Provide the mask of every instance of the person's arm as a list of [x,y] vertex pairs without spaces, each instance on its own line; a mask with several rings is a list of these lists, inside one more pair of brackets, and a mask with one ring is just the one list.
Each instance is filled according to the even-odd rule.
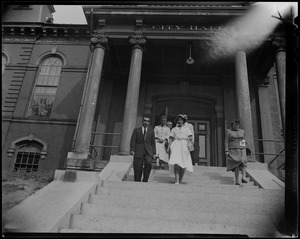
[[193,142],[193,132],[192,127],[188,127],[187,129],[188,129],[186,133],[187,133],[188,137],[187,135],[187,140],[189,140]]
[[136,130],[135,128],[132,134],[132,136],[130,142],[130,154],[134,156],[135,154],[136,137]]
[[167,150],[168,154],[170,151],[170,149],[171,145],[175,139],[174,136],[175,138],[174,131],[173,129],[172,129],[169,136],[169,142]]
[[192,123],[191,125],[192,139],[191,139],[194,145],[194,125]]
[[170,136],[169,141],[168,147],[167,150],[168,154],[170,151],[170,147],[174,140],[173,136]]
[[153,158],[157,157],[156,156],[156,146],[155,137],[155,133],[153,133],[152,140],[151,139],[152,143],[151,141],[153,153]]
[[158,127],[156,125],[154,128],[155,139],[159,139],[158,135],[158,131],[157,133],[158,130]]
[[225,143],[225,154],[227,155],[229,152],[228,143],[228,139],[229,133],[228,135],[228,130],[226,130],[225,133],[225,141],[224,139]]

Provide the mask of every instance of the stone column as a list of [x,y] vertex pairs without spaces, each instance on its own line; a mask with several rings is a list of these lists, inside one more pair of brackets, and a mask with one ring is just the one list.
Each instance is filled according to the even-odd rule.
[[273,39],[273,45],[277,47],[276,55],[275,56],[276,72],[278,88],[279,95],[280,107],[282,126],[284,138],[285,136],[285,107],[286,97],[285,93],[286,89],[286,60],[285,41],[285,37],[280,34],[276,34],[274,38]]
[[251,108],[249,91],[248,78],[247,68],[246,55],[244,51],[237,51],[235,60],[236,80],[236,92],[238,112],[238,116],[240,120],[241,124],[241,128],[245,130],[246,139],[247,143],[247,147],[251,150],[251,154],[248,158],[248,161],[255,161],[255,153],[252,122]]
[[[259,106],[260,106],[261,125],[262,133],[262,138],[268,140],[274,140],[271,112],[270,113],[271,108],[269,96],[270,94],[268,85],[269,83],[269,76],[267,76],[267,77],[263,82],[263,83],[258,85]],[[270,141],[263,141],[263,149],[264,153],[269,153],[274,154],[276,153],[275,148],[274,142]],[[264,155],[264,163],[270,164],[271,160],[276,156],[272,155]],[[277,160],[276,160],[270,165],[270,169],[277,168]],[[273,71],[271,71],[272,75]]]
[[216,162],[217,162],[216,166],[220,167],[224,167],[223,163],[224,147],[224,130],[221,129],[223,129],[224,117],[223,111],[224,111],[223,105],[215,105],[216,117],[217,117],[216,119],[217,137],[216,141],[217,143],[217,158]]
[[129,78],[128,82],[126,99],[123,120],[122,133],[121,135],[120,150],[119,154],[124,155],[130,155],[130,141],[132,133],[136,125],[136,119],[137,115],[139,94],[140,86],[140,81],[142,65],[143,47],[142,49],[141,45],[146,43],[146,40],[140,34],[135,36],[130,36],[129,42],[134,45],[132,49],[131,63],[130,67]]
[[68,168],[89,169],[93,168],[91,159],[89,157],[89,147],[90,145],[92,128],[94,119],[100,83],[105,51],[105,45],[108,41],[105,35],[98,35],[93,35],[93,38],[91,39],[93,52],[92,55],[92,59],[86,85],[86,89],[83,94],[83,102],[82,109],[79,115],[79,119],[77,124],[75,140],[72,151],[68,153],[67,160],[65,167]]

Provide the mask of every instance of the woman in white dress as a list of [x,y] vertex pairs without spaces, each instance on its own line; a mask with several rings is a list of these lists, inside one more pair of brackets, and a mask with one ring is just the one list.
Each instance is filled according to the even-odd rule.
[[160,118],[161,124],[156,126],[155,125],[154,131],[155,135],[156,147],[156,156],[157,154],[156,161],[157,166],[160,170],[163,163],[167,164],[169,159],[169,156],[167,152],[166,146],[168,143],[169,138],[170,134],[170,130],[168,126],[166,126],[167,118],[166,116],[161,116],[161,120]]
[[190,172],[193,172],[193,168],[192,161],[189,149],[187,144],[188,140],[192,140],[192,133],[189,127],[183,124],[186,122],[184,115],[180,114],[175,118],[176,126],[171,130],[168,150],[170,151],[170,156],[169,165],[174,165],[175,185],[181,183],[186,169]]

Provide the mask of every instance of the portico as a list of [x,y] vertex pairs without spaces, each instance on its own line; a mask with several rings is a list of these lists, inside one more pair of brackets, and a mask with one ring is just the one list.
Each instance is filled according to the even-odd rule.
[[[259,138],[260,133],[255,129],[252,115],[254,111],[251,98],[253,69],[249,72],[248,65],[255,61],[258,56],[254,54],[248,59],[247,53],[242,49],[231,57],[217,61],[209,61],[206,57],[208,43],[215,33],[221,29],[221,23],[242,14],[242,9],[229,16],[225,14],[213,23],[206,16],[201,16],[204,24],[195,24],[191,21],[196,13],[191,9],[189,14],[182,16],[181,23],[172,18],[163,17],[159,24],[152,11],[151,15],[148,10],[143,10],[134,18],[130,17],[120,10],[116,12],[116,17],[104,17],[104,12],[109,11],[103,7],[84,6],[87,19],[94,19],[88,24],[93,24],[94,32],[99,35],[91,42],[97,46],[93,51],[82,107],[78,119],[73,148],[67,159],[66,168],[94,169],[90,145],[93,132],[100,128],[94,121],[97,98],[101,100],[101,95],[98,95],[100,84],[104,75],[107,81],[111,80],[112,84],[126,86],[125,97],[121,100],[125,105],[115,105],[115,99],[111,99],[107,112],[119,111],[123,119],[110,118],[100,126],[106,132],[112,134],[117,133],[121,136],[111,135],[109,142],[116,148],[107,148],[108,154],[129,155],[129,142],[133,129],[140,124],[139,120],[144,113],[151,116],[153,128],[159,115],[168,113],[170,117],[178,113],[186,113],[193,122],[208,122],[210,128],[208,136],[199,130],[199,139],[211,157],[209,165],[214,166],[225,166],[225,161],[223,152],[224,148],[223,142],[225,129],[229,127],[231,119],[240,118],[242,127],[246,132],[247,146],[250,150],[249,161],[256,162],[256,146],[253,138]],[[196,106],[187,101],[182,101],[183,108],[172,108],[165,102],[162,110],[158,112],[155,108],[155,99],[170,97],[183,99],[192,98],[197,101],[208,101],[211,106],[210,114],[203,114]],[[190,45],[195,63],[191,65],[186,64]],[[102,67],[105,60],[104,56],[108,51],[109,56],[109,64],[112,69]],[[96,144],[105,147],[110,147],[103,136]],[[99,160],[109,160],[108,155],[97,155]],[[180,11],[175,8],[170,14],[178,16]],[[155,14],[160,15],[162,11],[156,10]],[[196,123],[194,127],[202,127]],[[205,141],[201,140],[206,135]],[[104,42],[108,50],[103,46]],[[131,24],[134,19],[135,24]]]

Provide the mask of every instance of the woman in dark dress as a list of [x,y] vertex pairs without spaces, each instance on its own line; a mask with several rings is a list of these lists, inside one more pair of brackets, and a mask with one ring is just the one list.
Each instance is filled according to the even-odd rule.
[[236,120],[231,123],[231,128],[226,130],[225,143],[225,150],[227,166],[227,171],[231,171],[235,172],[235,184],[240,186],[239,181],[239,171],[241,170],[242,174],[242,178],[241,182],[244,183],[248,183],[245,179],[245,175],[247,164],[246,145],[245,136],[245,131],[239,128],[240,124],[239,120]]

